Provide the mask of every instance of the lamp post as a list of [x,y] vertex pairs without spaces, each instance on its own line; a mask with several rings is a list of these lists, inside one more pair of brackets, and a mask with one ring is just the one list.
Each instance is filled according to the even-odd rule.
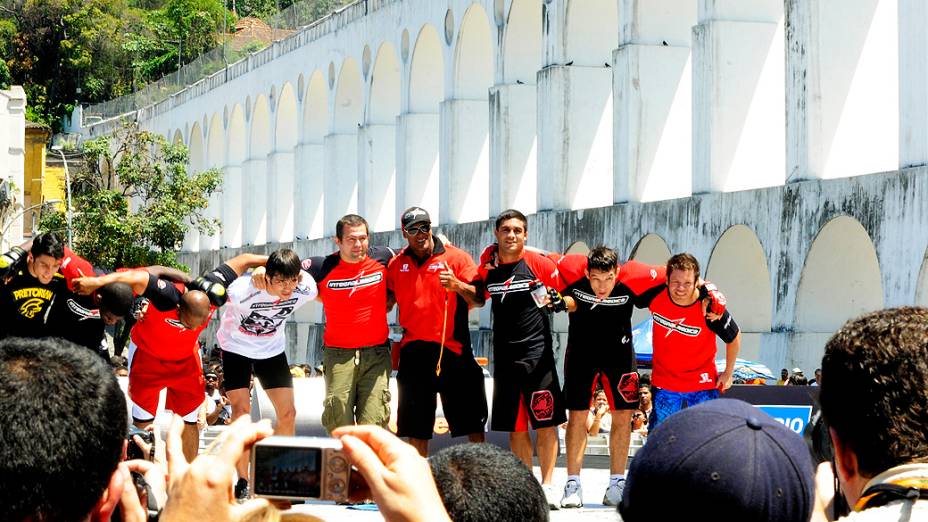
[[73,248],[72,225],[71,185],[70,176],[65,154],[61,146],[59,145],[55,145],[51,147],[51,149],[60,153],[61,157],[63,161],[66,181],[66,205],[67,233],[68,245]]

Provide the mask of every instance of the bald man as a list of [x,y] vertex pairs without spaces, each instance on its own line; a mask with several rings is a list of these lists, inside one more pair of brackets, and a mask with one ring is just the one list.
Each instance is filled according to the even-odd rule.
[[98,277],[82,278],[73,281],[77,293],[89,293],[106,284],[120,282],[130,285],[134,293],[144,299],[142,306],[143,312],[131,330],[129,348],[129,395],[134,426],[143,429],[155,420],[161,390],[167,388],[165,407],[183,417],[185,424],[182,436],[184,454],[188,461],[196,457],[198,446],[197,412],[204,399],[205,384],[197,342],[199,335],[207,325],[214,310],[225,302],[225,288],[248,269],[265,264],[267,255],[242,254],[222,264],[210,272],[186,284],[158,278],[144,269],[137,269],[117,272]]

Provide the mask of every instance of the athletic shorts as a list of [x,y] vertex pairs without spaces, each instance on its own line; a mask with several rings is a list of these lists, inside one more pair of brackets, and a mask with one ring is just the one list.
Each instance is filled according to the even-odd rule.
[[560,425],[566,421],[565,403],[557,374],[552,351],[547,347],[534,364],[526,364],[525,359],[515,362],[495,360],[491,427],[492,431],[518,432]]
[[196,412],[205,399],[205,385],[199,353],[193,352],[190,357],[176,361],[161,360],[130,342],[129,349],[129,397],[136,407],[149,414],[143,418],[135,409],[133,415],[138,421],[147,421],[153,419],[158,409],[160,390],[167,388],[165,408],[183,417]]
[[266,359],[255,359],[221,349],[221,356],[223,368],[225,390],[248,389],[250,384],[250,379],[253,373],[264,389],[285,388],[293,388],[292,374],[290,372],[285,352]]
[[631,345],[612,349],[598,350],[591,346],[573,346],[568,344],[565,357],[564,376],[564,393],[567,410],[588,410],[591,405],[592,393],[600,386],[605,390],[610,408],[614,410],[630,410],[637,409],[639,402],[638,390],[639,378],[636,368],[636,359]]
[[674,413],[681,410],[719,397],[719,391],[715,389],[703,390],[691,392],[675,392],[655,387],[652,387],[652,395],[653,405],[651,415],[648,426],[650,432],[661,422]]
[[452,437],[484,432],[488,414],[484,376],[481,368],[470,354],[459,355],[448,349],[444,350],[441,360],[441,373],[436,376],[440,345],[432,342],[414,341],[404,345],[400,350],[399,369],[396,379],[398,392],[397,436],[431,440],[435,421],[436,393],[440,394],[443,412],[449,426]]

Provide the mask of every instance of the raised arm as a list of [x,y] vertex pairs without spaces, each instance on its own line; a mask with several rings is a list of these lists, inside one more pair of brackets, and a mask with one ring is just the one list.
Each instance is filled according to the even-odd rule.
[[149,272],[142,270],[127,270],[129,271],[115,272],[101,276],[76,278],[73,282],[74,292],[81,295],[88,295],[103,286],[110,283],[119,282],[128,284],[136,295],[140,295],[144,293],[149,281]]
[[192,281],[192,277],[187,273],[178,269],[159,265],[154,265],[144,268],[148,273],[160,279],[165,279],[176,282],[186,284]]
[[233,270],[240,276],[245,273],[248,269],[266,265],[268,256],[248,253],[243,253],[225,261],[225,264]]

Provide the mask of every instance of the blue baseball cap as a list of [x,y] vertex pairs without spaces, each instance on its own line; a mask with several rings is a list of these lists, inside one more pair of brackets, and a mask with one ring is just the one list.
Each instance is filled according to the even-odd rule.
[[699,518],[778,521],[804,521],[810,518],[814,499],[814,469],[808,448],[801,437],[762,411],[743,401],[731,399],[716,399],[683,410],[670,416],[650,434],[644,447],[634,456],[619,510],[625,522]]

